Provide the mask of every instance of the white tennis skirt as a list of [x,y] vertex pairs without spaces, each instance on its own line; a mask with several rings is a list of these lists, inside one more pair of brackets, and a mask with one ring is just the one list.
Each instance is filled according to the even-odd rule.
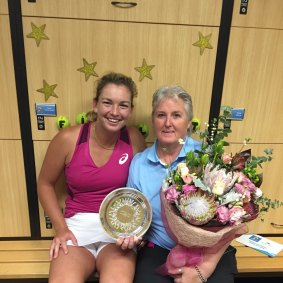
[[[73,216],[69,218],[65,218],[68,228],[72,231],[76,238],[79,246],[84,246],[90,244],[99,242],[112,243],[116,243],[116,241],[110,237],[108,235],[104,230],[101,224],[98,213],[78,213]],[[72,245],[71,240],[67,241],[67,245]]]

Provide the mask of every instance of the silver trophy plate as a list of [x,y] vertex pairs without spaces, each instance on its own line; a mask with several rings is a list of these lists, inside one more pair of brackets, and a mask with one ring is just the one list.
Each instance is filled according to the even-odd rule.
[[126,187],[124,188],[120,188],[113,191],[105,197],[101,205],[99,213],[101,223],[103,227],[106,232],[111,238],[116,239],[119,237],[127,237],[131,235],[141,236],[147,231],[149,227],[151,222],[152,214],[151,208],[149,203],[145,196],[139,191],[135,189]]

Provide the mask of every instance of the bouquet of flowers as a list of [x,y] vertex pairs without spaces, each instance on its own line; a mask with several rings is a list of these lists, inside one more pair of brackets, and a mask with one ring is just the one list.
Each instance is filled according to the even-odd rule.
[[[220,127],[221,123],[225,126],[231,116],[231,108],[223,106],[223,114],[213,121],[208,130],[198,132],[199,136],[203,141],[200,150],[187,152],[185,162],[178,164],[176,170],[170,171],[162,186],[161,197],[164,224],[171,237],[179,244],[170,252],[167,262],[167,269],[172,263],[175,267],[198,264],[202,259],[203,248],[218,248],[238,236],[248,232],[246,223],[258,217],[259,214],[282,205],[283,203],[277,200],[271,200],[264,196],[260,188],[262,181],[262,175],[257,173],[257,168],[262,167],[262,163],[272,161],[272,149],[266,149],[263,156],[256,157],[251,155],[251,150],[241,151],[235,154],[227,153],[223,148],[229,144],[224,140],[231,132],[230,128]],[[189,257],[192,262],[188,262],[184,255],[188,252],[189,247]],[[180,251],[180,245],[187,249]],[[244,145],[250,140],[246,138]]]

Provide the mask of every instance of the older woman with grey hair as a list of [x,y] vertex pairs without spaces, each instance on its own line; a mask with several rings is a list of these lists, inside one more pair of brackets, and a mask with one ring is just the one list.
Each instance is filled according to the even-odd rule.
[[141,191],[148,199],[151,205],[153,213],[151,226],[144,238],[148,241],[144,248],[139,249],[134,283],[142,283],[146,282],[163,283],[181,282],[190,283],[204,282],[217,283],[221,282],[230,283],[234,281],[234,275],[237,271],[236,266],[235,253],[235,249],[226,245],[215,253],[205,255],[202,263],[197,267],[184,267],[174,270],[170,270],[170,276],[164,276],[156,272],[157,268],[165,263],[167,256],[170,251],[176,244],[169,236],[163,224],[160,199],[160,189],[163,181],[166,177],[169,170],[174,170],[179,163],[184,161],[187,152],[200,149],[201,143],[193,139],[189,136],[191,131],[193,112],[192,100],[190,95],[180,86],[163,86],[154,93],[152,103],[152,121],[156,136],[156,139],[153,145],[135,156],[131,163],[127,186],[135,188]]

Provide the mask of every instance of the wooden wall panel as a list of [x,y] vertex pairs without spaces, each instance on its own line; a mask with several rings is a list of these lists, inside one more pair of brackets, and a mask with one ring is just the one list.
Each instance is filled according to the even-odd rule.
[[2,14],[7,15],[8,13],[8,4],[7,0],[0,0],[0,15]]
[[283,117],[282,113],[283,105],[283,82],[282,78],[283,70],[283,30],[254,29],[250,28],[239,28],[233,27],[231,33],[223,92],[222,105],[229,105],[233,107],[242,107],[246,109],[244,121],[232,122],[233,133],[230,140],[236,142],[242,142],[245,138],[250,137],[254,143],[283,143]]
[[21,141],[11,140],[0,140],[0,187],[1,189],[0,206],[1,215],[0,220],[0,237],[19,237],[30,236],[30,230],[26,188],[26,184],[25,180],[22,147]]
[[[13,63],[10,30],[9,21],[9,17],[6,15],[0,15],[0,80],[0,84],[1,88],[0,93],[0,103],[1,107],[0,116],[0,139],[20,139],[21,137],[20,131],[19,122],[18,106],[17,101]],[[23,119],[25,117],[20,117]]]
[[[36,176],[38,177],[45,154],[49,144],[49,141],[35,141],[34,143],[34,147],[36,166]],[[61,176],[56,185],[55,190],[58,200],[59,204],[62,209],[63,210],[65,206],[66,188],[65,180],[63,176]],[[52,229],[46,228],[46,222],[45,215],[43,209],[39,203],[40,220],[41,234],[42,237],[54,236],[54,230]]]
[[[81,112],[91,110],[95,77],[91,76],[87,82],[83,73],[77,71],[83,64],[83,57],[90,63],[97,62],[95,72],[100,76],[109,71],[116,71],[130,75],[137,83],[139,93],[135,101],[135,107],[133,116],[131,120],[131,125],[144,122],[151,126],[151,98],[155,89],[165,84],[179,84],[192,94],[195,110],[195,115],[203,121],[207,121],[209,112],[218,36],[218,28],[175,25],[164,25],[97,21],[66,19],[34,18],[27,17],[23,18],[28,81],[33,138],[35,140],[50,140],[57,132],[55,117],[46,117],[46,131],[37,131],[36,118],[34,107],[35,103],[45,103],[44,95],[36,90],[43,88],[43,79],[51,85],[57,84],[55,91],[59,98],[50,96],[47,103],[57,103],[58,115],[66,115],[74,125],[76,115]],[[48,36],[50,40],[42,40],[38,47],[34,40],[25,36],[31,32],[31,21],[37,26],[46,25],[44,33]],[[212,34],[210,42],[214,49],[206,49],[201,57],[199,48],[191,45],[199,40],[199,31],[204,35]],[[151,72],[152,80],[145,78],[139,82],[139,74],[134,68],[142,65],[143,58],[145,58],[148,65],[155,65]],[[149,142],[153,141],[153,134],[150,127]]]
[[[2,216],[0,219],[0,237],[23,237],[30,236],[30,228],[25,177],[21,137],[20,131],[17,98],[15,83],[10,30],[7,1],[1,1],[0,4],[0,68],[0,84],[1,88],[0,95],[0,103],[1,107],[0,116],[0,183],[1,190],[0,209]],[[5,218],[3,215],[5,211]],[[6,13],[8,15],[2,15]],[[20,118],[25,119],[25,117]]]
[[196,25],[219,26],[222,4],[222,0],[216,0],[212,1],[208,0],[177,0],[179,1],[171,0],[148,0],[124,1],[125,2],[133,2],[138,3],[136,7],[125,9],[116,7],[112,5],[110,0],[105,1],[97,0],[80,0],[78,5],[78,0],[51,0],[47,1],[41,0],[37,0],[36,3],[30,3],[26,0],[22,0],[22,12],[24,16],[32,16],[64,18],[97,19],[101,20],[120,21],[148,22],[159,23],[172,23]]
[[[243,148],[243,144],[231,144],[227,149],[227,153],[231,152],[234,154],[242,150],[251,149],[254,156],[264,156],[263,149],[269,148],[273,148],[273,159],[271,162],[267,162],[263,164],[263,168],[258,168],[258,173],[263,173],[263,182],[260,188],[268,198],[273,199],[277,199],[283,201],[283,195],[281,175],[282,160],[283,154],[283,144],[249,144]],[[270,209],[270,211],[264,215],[262,222],[260,216],[259,218],[249,223],[250,233],[267,234],[282,234],[283,230],[283,220],[282,216],[283,212],[283,206],[275,210]],[[276,223],[282,226],[274,226],[270,223]]]
[[[281,113],[283,106],[283,82],[282,78],[283,68],[283,1],[277,0],[265,0],[249,1],[247,15],[240,15],[240,0],[235,0],[228,54],[222,100],[222,105],[227,105],[237,108],[246,108],[245,116],[243,121],[233,121],[231,125],[232,133],[229,138],[230,141],[240,143],[246,138],[251,138],[253,153],[257,155],[261,154],[264,148],[274,148],[274,160],[270,163],[264,165],[264,181],[262,187],[266,195],[271,198],[276,198],[283,201],[281,178],[281,162],[283,155],[283,116]],[[282,226],[272,226],[271,223],[282,225],[282,218],[283,208],[269,211],[264,218],[264,222],[258,219],[249,224],[251,233],[267,233],[282,234]]]
[[279,29],[283,29],[283,0],[259,0],[251,1],[253,0],[248,1],[248,5],[247,14],[245,15],[239,13],[240,9],[241,0],[234,0],[234,10],[232,22],[232,26],[239,27],[247,27],[266,28]]

